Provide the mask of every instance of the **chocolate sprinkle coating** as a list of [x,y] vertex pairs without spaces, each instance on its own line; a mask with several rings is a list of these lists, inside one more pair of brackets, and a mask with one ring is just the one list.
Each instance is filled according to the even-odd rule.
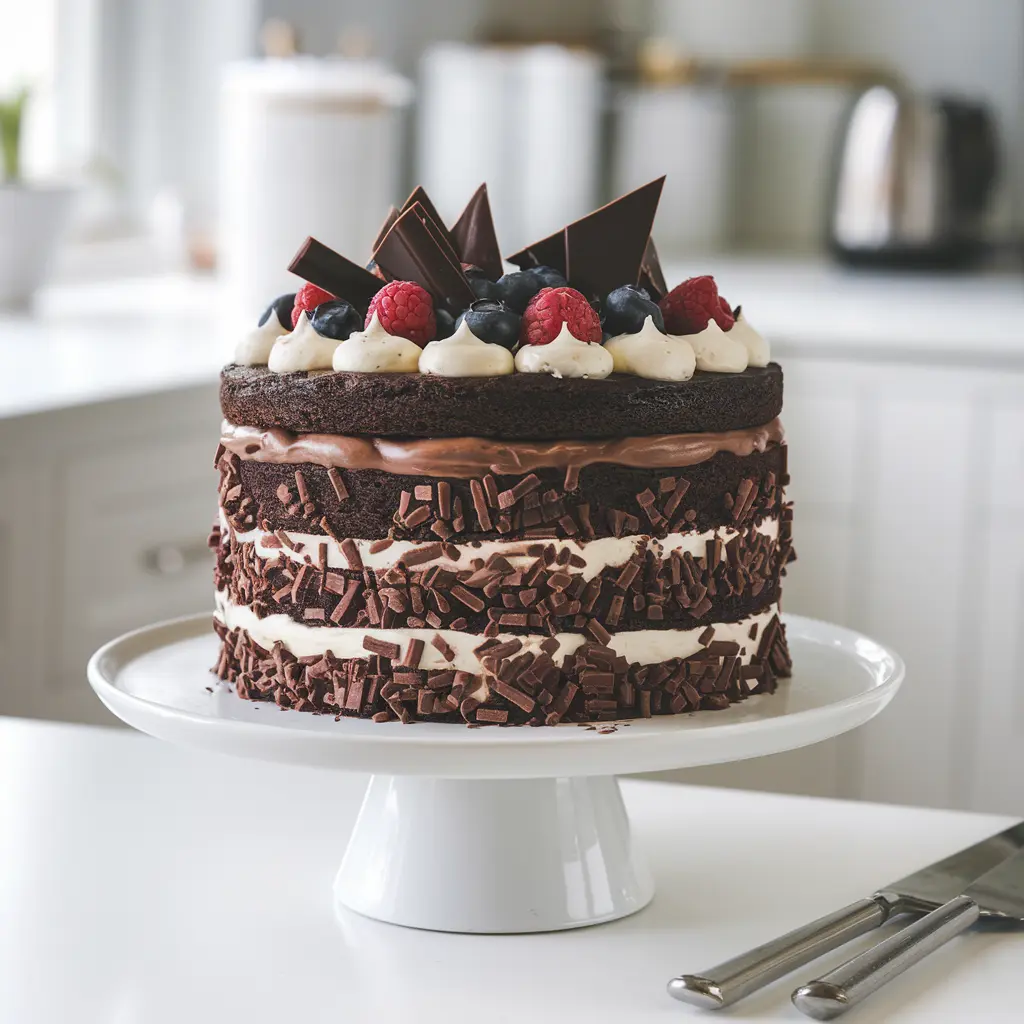
[[[783,625],[775,616],[766,628],[749,665],[740,665],[736,654],[706,648],[689,657],[648,665],[631,664],[600,643],[586,642],[559,666],[548,655],[501,653],[485,659],[481,675],[447,670],[414,670],[397,663],[398,651],[392,644],[388,653],[370,653],[368,658],[338,659],[331,654],[297,658],[278,643],[271,652],[262,648],[243,630],[229,630],[213,621],[222,646],[213,672],[232,686],[240,697],[302,711],[383,721],[434,721],[473,724],[545,726],[568,722],[600,722],[723,709],[754,694],[775,692],[778,678],[790,676],[791,663]],[[482,701],[465,694],[476,693],[483,682],[487,698]]]
[[484,378],[449,378],[424,374],[296,373],[276,374],[263,367],[229,365],[222,370],[220,396],[222,412],[230,422],[263,428],[281,428],[300,433],[332,433],[356,436],[401,437],[447,437],[474,436],[512,440],[593,439],[673,433],[712,432],[764,425],[780,415],[783,398],[783,373],[778,364],[749,369],[737,374],[697,373],[688,383],[665,382],[618,374],[602,380],[559,379],[543,374],[516,374]]

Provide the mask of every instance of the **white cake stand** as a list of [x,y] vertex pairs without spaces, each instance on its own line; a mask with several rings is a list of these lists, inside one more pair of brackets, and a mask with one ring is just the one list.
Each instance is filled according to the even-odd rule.
[[737,761],[812,744],[863,724],[888,705],[903,678],[904,666],[897,654],[850,630],[794,615],[785,618],[796,672],[774,695],[757,697],[723,711],[594,726],[563,725],[552,728],[470,728],[436,722],[405,725],[311,715],[241,700],[210,674],[218,653],[208,614],[143,628],[105,645],[90,660],[87,673],[94,690],[113,713],[139,730],[173,742],[251,758],[373,774],[334,885],[336,903],[370,917],[397,924],[444,931],[483,933],[534,932],[595,924],[635,913],[652,899],[653,883],[633,840],[615,774]]

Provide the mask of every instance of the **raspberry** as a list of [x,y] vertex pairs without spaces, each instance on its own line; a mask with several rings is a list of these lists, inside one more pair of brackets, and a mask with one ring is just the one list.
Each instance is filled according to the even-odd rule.
[[303,310],[310,313],[321,303],[333,300],[337,297],[314,284],[306,283],[300,288],[295,297],[292,315],[292,323],[293,329],[297,324]]
[[580,341],[600,344],[603,336],[600,319],[583,294],[571,287],[543,287],[530,301],[522,317],[520,339],[523,344],[543,345],[554,341],[560,332],[563,324],[567,324],[571,334]]
[[695,334],[704,330],[710,320],[714,319],[722,330],[729,330],[734,322],[731,311],[718,294],[717,287],[711,275],[689,278],[670,292],[658,303],[664,315],[666,333],[676,335]]
[[390,334],[403,337],[422,347],[436,336],[436,319],[430,294],[418,284],[408,281],[392,281],[385,285],[372,299],[367,313],[366,324],[370,323],[372,316],[376,313],[385,331]]

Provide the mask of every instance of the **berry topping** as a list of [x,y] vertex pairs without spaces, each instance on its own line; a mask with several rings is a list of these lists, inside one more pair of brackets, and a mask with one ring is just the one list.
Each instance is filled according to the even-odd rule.
[[447,338],[454,332],[455,326],[455,321],[452,315],[445,309],[439,308],[435,310],[436,332],[436,339],[442,339]]
[[291,320],[293,327],[297,324],[301,313],[305,311],[311,314],[318,305],[333,300],[337,297],[314,284],[306,283],[299,290],[295,296]]
[[459,318],[456,324],[465,322],[474,336],[482,341],[500,345],[513,351],[519,340],[521,317],[502,302],[489,299],[475,301]]
[[385,285],[371,300],[365,321],[368,326],[375,312],[382,326],[387,333],[405,338],[422,347],[436,337],[436,319],[430,294],[416,282],[395,280]]
[[599,316],[582,293],[569,287],[544,288],[531,300],[522,317],[521,340],[524,344],[543,345],[554,341],[560,332],[563,324],[567,325],[570,333],[580,341],[599,344],[602,340],[602,330]]
[[731,327],[738,315],[738,306],[735,312],[723,296],[719,296],[720,307],[725,317],[732,321],[726,327],[721,323],[719,324],[723,330],[727,330]]
[[522,271],[505,274],[497,281],[498,292],[497,296],[489,296],[501,299],[513,311],[520,314],[524,312],[528,304],[544,285],[538,277],[530,271]]
[[646,290],[632,285],[626,285],[612,291],[605,300],[603,324],[605,332],[609,335],[633,334],[639,332],[648,316],[652,317],[654,326],[660,331],[664,331],[664,321],[662,312],[658,305],[650,299]]
[[526,273],[532,274],[542,287],[550,287],[555,288],[567,286],[567,281],[564,275],[556,269],[549,266],[540,265],[529,269]]
[[287,293],[276,298],[265,310],[259,320],[258,327],[264,326],[273,314],[277,323],[285,331],[289,331],[293,328],[292,313],[296,297],[295,293]]
[[502,295],[502,289],[496,282],[492,280],[480,269],[471,265],[463,265],[470,287],[477,299],[500,299]]
[[659,304],[664,316],[665,328],[669,334],[679,335],[699,333],[704,330],[710,320],[714,319],[722,330],[729,330],[734,322],[734,317],[719,297],[715,280],[709,275],[688,279],[669,292]]
[[362,318],[356,309],[346,300],[330,300],[317,306],[310,317],[313,328],[321,336],[340,341],[345,340],[355,331],[361,330]]

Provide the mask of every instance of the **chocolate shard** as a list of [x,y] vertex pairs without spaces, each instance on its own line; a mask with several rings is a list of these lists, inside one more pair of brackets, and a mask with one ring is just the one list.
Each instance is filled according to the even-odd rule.
[[372,245],[372,249],[375,250],[398,218],[401,211],[393,205],[391,205],[387,215]]
[[335,252],[312,237],[308,237],[289,265],[288,270],[305,280],[350,302],[361,314],[365,313],[373,296],[383,287],[384,282],[364,268]]
[[373,259],[390,278],[415,281],[426,289],[436,301],[462,310],[473,301],[475,296],[453,250],[445,246],[443,239],[438,234],[427,211],[418,202],[400,215],[379,245],[374,250]]
[[652,300],[658,303],[669,291],[653,239],[649,236],[641,264],[639,282],[640,286],[646,289]]
[[537,266],[550,266],[564,275],[566,271],[565,228],[533,243],[514,254],[507,256],[506,260],[524,270]]
[[477,266],[493,281],[503,274],[502,260],[492,216],[486,182],[475,192],[451,229],[451,235],[462,263]]
[[422,186],[417,186],[402,205],[399,214],[403,214],[418,204],[424,211],[445,239],[449,247],[456,249],[451,233],[448,229],[433,203]]
[[619,198],[566,227],[565,238],[567,277],[571,285],[587,295],[603,296],[621,285],[637,284],[665,178],[663,176]]

